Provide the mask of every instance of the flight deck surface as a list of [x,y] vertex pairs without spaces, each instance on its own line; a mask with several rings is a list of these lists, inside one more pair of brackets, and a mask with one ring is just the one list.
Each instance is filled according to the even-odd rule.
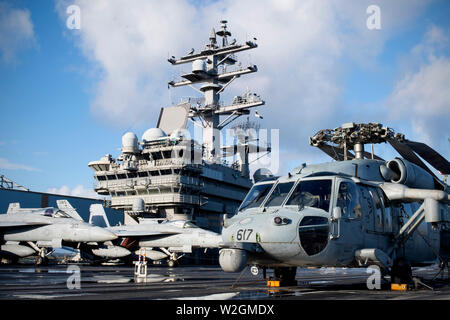
[[[31,265],[2,265],[0,269],[0,300],[18,299],[105,300],[225,300],[263,300],[314,299],[318,300],[335,299],[381,300],[416,299],[437,300],[450,299],[450,283],[446,272],[444,281],[440,275],[437,281],[429,282],[439,270],[436,266],[413,269],[413,275],[421,277],[426,284],[432,284],[434,291],[423,287],[418,290],[399,292],[386,289],[376,290],[369,290],[366,285],[369,275],[365,269],[339,268],[297,269],[297,286],[278,288],[268,288],[261,274],[253,276],[248,268],[242,273],[225,273],[217,266],[179,266],[175,268],[156,266],[149,266],[146,282],[137,283],[134,279],[134,270],[132,266],[117,265],[101,266],[77,265],[58,265],[42,267]],[[80,267],[79,288],[74,288],[75,281],[69,277],[77,275],[67,270],[69,266]]]

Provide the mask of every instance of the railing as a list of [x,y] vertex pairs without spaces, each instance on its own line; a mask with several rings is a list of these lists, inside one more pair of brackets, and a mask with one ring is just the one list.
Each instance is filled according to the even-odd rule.
[[137,197],[143,199],[145,203],[153,204],[174,203],[181,203],[194,204],[198,205],[200,200],[199,196],[193,195],[189,195],[174,193],[168,194],[150,195],[128,196],[120,197],[116,197],[111,199],[111,207],[120,206],[132,206],[134,201]]
[[130,189],[141,188],[146,188],[151,186],[166,185],[178,185],[182,184],[194,186],[200,186],[200,182],[199,178],[195,177],[182,176],[178,175],[172,175],[168,176],[148,177],[124,179],[113,181],[99,181],[97,185],[94,185],[94,189],[122,189],[126,188]]

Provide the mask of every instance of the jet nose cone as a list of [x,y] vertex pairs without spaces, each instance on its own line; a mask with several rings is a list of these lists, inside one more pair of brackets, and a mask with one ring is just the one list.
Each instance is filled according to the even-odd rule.
[[99,227],[95,227],[95,231],[94,229],[93,235],[95,238],[96,239],[92,241],[96,241],[101,242],[114,240],[118,238],[118,236],[112,232],[106,229]]

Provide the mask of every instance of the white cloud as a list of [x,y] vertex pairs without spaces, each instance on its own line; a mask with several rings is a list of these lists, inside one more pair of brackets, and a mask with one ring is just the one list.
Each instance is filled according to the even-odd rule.
[[416,73],[412,74],[408,74],[402,79],[397,84],[391,98],[391,102],[394,107],[392,113],[398,116],[404,116],[406,112],[414,114],[415,117],[438,117],[450,115],[450,91],[448,85],[450,82],[450,61],[446,58],[440,58],[425,65]]
[[[223,96],[225,103],[248,88],[262,95],[267,105],[258,110],[264,117],[262,127],[283,129],[280,134],[281,148],[288,151],[294,144],[298,149],[298,153],[309,153],[308,137],[323,128],[333,128],[345,122],[358,120],[347,118],[349,111],[342,102],[345,85],[345,73],[349,63],[366,68],[376,68],[376,57],[383,51],[385,43],[392,35],[400,32],[422,12],[428,1],[410,0],[389,1],[385,0],[376,1],[381,9],[381,31],[367,30],[366,21],[368,16],[366,10],[373,1],[319,1],[315,0],[297,1],[254,0],[238,1],[231,0],[195,3],[186,0],[174,1],[135,1],[75,0],[81,9],[81,30],[67,34],[75,34],[75,43],[100,71],[90,109],[98,119],[117,126],[129,128],[145,124],[155,126],[160,107],[170,104],[167,83],[181,71],[174,68],[165,60],[172,55],[178,57],[187,53],[192,47],[199,49],[205,45],[212,25],[217,28],[221,19],[228,19],[230,30],[240,43],[257,36],[259,48],[238,55],[243,62],[250,62],[258,65],[259,73],[238,79],[230,85]],[[179,102],[178,98],[188,95],[197,96],[194,91],[171,89],[172,101]],[[72,1],[61,0],[56,4],[64,22],[67,18],[65,10]],[[186,72],[191,66],[185,65],[179,68]]]
[[420,43],[413,48],[410,54],[411,61],[415,61],[416,65],[412,65],[409,70],[397,83],[393,91],[387,100],[387,105],[389,109],[389,116],[395,119],[404,119],[409,120],[411,126],[418,139],[430,144],[442,152],[448,153],[448,138],[450,138],[450,91],[448,85],[450,81],[450,58],[443,54],[445,48],[449,49],[450,30],[445,30],[435,26],[431,26]]
[[26,165],[15,163],[10,162],[9,160],[4,158],[0,158],[0,169],[11,170],[22,170],[29,171],[40,172],[41,170]]
[[35,44],[34,32],[29,10],[25,9],[14,9],[7,3],[0,2],[0,51],[3,61],[8,63],[17,61],[17,53],[21,50],[25,49]]
[[63,187],[57,188],[50,188],[46,190],[46,192],[51,193],[70,196],[84,197],[91,198],[101,198],[96,192],[91,189],[87,189],[82,185],[78,185],[72,189],[68,186],[66,185],[61,186]]

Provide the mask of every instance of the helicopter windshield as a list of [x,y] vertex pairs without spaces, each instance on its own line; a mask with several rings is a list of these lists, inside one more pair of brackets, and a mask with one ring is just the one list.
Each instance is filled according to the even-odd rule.
[[246,197],[240,207],[238,211],[240,211],[244,209],[249,208],[259,207],[268,193],[271,189],[273,185],[273,183],[265,183],[267,184],[254,185],[247,196]]
[[328,212],[329,210],[331,194],[331,188],[332,180],[307,180],[305,181],[300,181],[289,199],[285,205],[297,205],[302,208],[307,206],[308,207],[313,207],[322,209]]
[[280,206],[286,197],[288,195],[294,184],[294,182],[287,182],[283,183],[278,183],[275,187],[268,199],[265,205],[266,207],[279,206]]

